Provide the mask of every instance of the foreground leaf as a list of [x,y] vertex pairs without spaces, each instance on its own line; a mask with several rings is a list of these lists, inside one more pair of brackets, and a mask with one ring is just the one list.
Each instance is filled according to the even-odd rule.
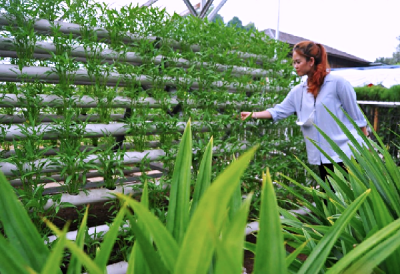
[[321,239],[317,245],[313,250],[297,274],[315,274],[319,273],[325,262],[332,248],[336,241],[340,236],[342,232],[351,220],[356,213],[358,209],[364,201],[370,192],[370,190],[368,190],[360,196],[346,209],[338,220],[334,224],[327,234]]
[[286,253],[284,247],[284,243],[279,211],[275,194],[269,171],[267,169],[267,173],[263,175],[263,187],[261,195],[261,201],[259,222],[260,228],[257,238],[255,260],[254,269],[254,273],[271,273],[282,274],[287,272],[286,261]]
[[227,167],[216,179],[206,191],[200,201],[197,209],[194,213],[190,222],[180,250],[174,273],[206,273],[210,265],[212,256],[214,252],[220,230],[231,198],[238,184],[240,179],[258,147],[254,147],[245,153],[236,161]]

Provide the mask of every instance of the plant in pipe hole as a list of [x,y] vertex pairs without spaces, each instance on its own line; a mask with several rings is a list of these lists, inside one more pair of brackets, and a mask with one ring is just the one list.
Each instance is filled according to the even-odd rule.
[[[243,202],[240,193],[240,178],[252,158],[257,147],[251,149],[232,163],[210,184],[212,140],[207,148],[203,157],[197,177],[194,196],[191,201],[187,190],[190,185],[190,171],[192,153],[190,123],[188,122],[179,147],[171,187],[166,226],[149,211],[148,189],[145,184],[140,202],[122,194],[117,196],[124,203],[99,246],[93,260],[85,253],[83,247],[88,212],[86,212],[79,229],[76,242],[66,239],[67,226],[61,231],[46,220],[47,224],[59,238],[51,250],[47,248],[12,189],[0,173],[0,219],[4,229],[4,235],[0,235],[0,249],[5,259],[0,266],[1,273],[59,273],[64,247],[72,254],[66,273],[82,273],[81,266],[89,273],[104,273],[106,266],[118,237],[118,231],[126,217],[135,239],[132,250],[129,255],[127,273],[207,273],[212,269],[214,273],[242,273],[243,251],[245,246],[255,252],[254,273],[319,273],[324,267],[330,251],[338,239],[346,239],[346,228],[354,221],[354,217],[372,193],[370,189],[363,192],[338,215],[332,226],[325,229],[325,236],[314,242],[315,246],[305,262],[298,261],[296,257],[312,239],[306,240],[291,254],[286,254],[284,247],[284,238],[275,195],[269,173],[263,174],[263,184],[261,194],[261,206],[259,220],[260,227],[255,245],[245,244],[244,234],[251,197],[251,193]],[[362,267],[366,273],[372,272],[382,259],[388,256],[399,247],[400,220],[395,220],[371,234],[369,238],[347,254],[335,265],[331,266],[331,273],[354,273],[354,266]],[[377,255],[379,260],[370,260]]]

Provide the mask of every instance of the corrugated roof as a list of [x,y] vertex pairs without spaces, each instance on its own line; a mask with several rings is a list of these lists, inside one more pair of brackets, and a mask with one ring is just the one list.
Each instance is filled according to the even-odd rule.
[[[361,58],[355,56],[344,52],[333,48],[323,44],[328,54],[328,55],[350,60],[362,63],[368,64],[372,63],[371,62]],[[304,38],[290,34],[283,32],[279,31],[279,40],[283,42],[287,43],[293,46],[299,42],[304,41],[309,39]],[[273,29],[267,29],[263,31],[270,37],[275,39],[275,30]]]

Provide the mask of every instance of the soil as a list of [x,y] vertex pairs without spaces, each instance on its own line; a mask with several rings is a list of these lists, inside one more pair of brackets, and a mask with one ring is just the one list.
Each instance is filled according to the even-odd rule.
[[[97,203],[93,203],[89,205],[89,214],[87,224],[88,227],[92,227],[106,224],[111,222],[114,216],[112,213],[115,203],[112,202],[108,203],[101,202]],[[68,208],[64,208],[60,209],[53,221],[54,224],[61,229],[70,220],[69,231],[73,231],[77,230],[82,218],[85,211],[86,205],[82,205],[76,207]]]

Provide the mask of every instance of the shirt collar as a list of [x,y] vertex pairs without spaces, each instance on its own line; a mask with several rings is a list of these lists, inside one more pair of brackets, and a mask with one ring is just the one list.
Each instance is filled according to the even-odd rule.
[[[324,83],[333,81],[332,76],[329,72],[325,77],[324,82]],[[301,86],[306,87],[307,85],[308,79],[306,79],[303,83],[303,85]]]

